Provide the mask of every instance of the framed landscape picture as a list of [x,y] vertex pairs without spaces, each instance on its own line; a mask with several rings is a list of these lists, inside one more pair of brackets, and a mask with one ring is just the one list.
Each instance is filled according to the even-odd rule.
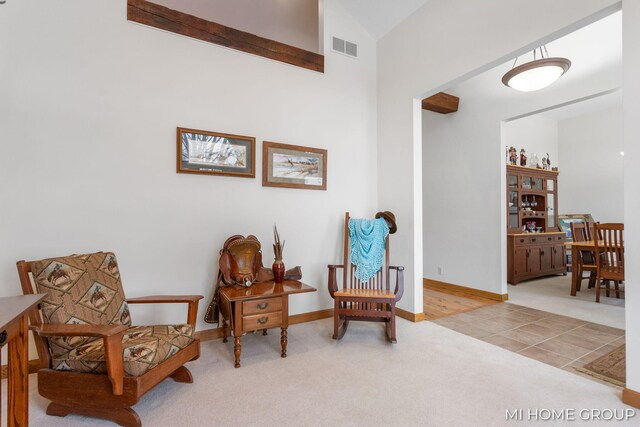
[[587,226],[592,227],[592,224],[595,222],[591,214],[571,214],[569,215],[559,215],[558,217],[560,230],[566,233],[567,237],[567,241],[572,241],[573,239],[571,232],[570,224],[574,222],[583,222],[587,224]]
[[177,173],[188,173],[245,177],[255,178],[255,138],[246,136],[233,135],[206,131],[182,128],[177,128]]
[[302,146],[290,145],[263,141],[263,186],[297,188],[304,189],[327,190],[327,150]]

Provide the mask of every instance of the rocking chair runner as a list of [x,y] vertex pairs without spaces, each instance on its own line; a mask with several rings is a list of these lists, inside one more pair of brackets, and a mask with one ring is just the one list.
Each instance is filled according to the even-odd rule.
[[[346,331],[350,320],[359,321],[372,321],[385,322],[387,339],[393,343],[397,343],[396,334],[395,307],[396,302],[400,300],[404,292],[403,273],[404,267],[398,266],[389,266],[389,236],[386,237],[385,246],[385,261],[374,277],[365,282],[357,279],[355,275],[356,267],[350,261],[349,228],[349,212],[345,216],[344,247],[344,263],[340,265],[329,265],[328,289],[334,301],[334,330],[333,339],[341,339]],[[336,269],[343,269],[343,288],[338,291]],[[390,270],[396,270],[396,283],[395,290],[391,291],[390,284]]]
[[[115,254],[98,252],[94,254],[80,255],[37,261],[18,261],[17,267],[24,294],[33,294],[35,289],[48,295],[38,309],[30,312],[30,321],[40,362],[40,368],[37,374],[39,394],[52,401],[47,408],[47,414],[58,416],[73,414],[109,419],[123,426],[141,426],[140,418],[131,407],[137,403],[140,397],[169,376],[177,382],[192,383],[193,379],[184,363],[198,358],[200,353],[200,341],[193,337],[200,295],[180,296],[156,296],[125,299]],[[135,303],[188,303],[187,325],[132,326],[128,306]]]

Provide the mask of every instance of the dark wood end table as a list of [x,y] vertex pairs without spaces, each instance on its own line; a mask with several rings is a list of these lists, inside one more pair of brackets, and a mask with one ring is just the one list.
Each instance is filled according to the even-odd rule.
[[29,379],[28,360],[28,317],[29,311],[43,300],[47,296],[44,294],[18,296],[0,298],[0,349],[8,342],[8,388],[7,423],[8,427],[19,426],[28,426],[28,383]]
[[229,331],[233,330],[234,343],[235,367],[239,369],[242,343],[242,335],[247,332],[261,330],[265,336],[269,328],[281,327],[281,357],[286,358],[288,318],[288,295],[317,291],[313,287],[298,281],[285,281],[279,284],[272,282],[257,283],[248,288],[235,286],[223,287],[220,291],[220,301],[223,325],[223,342],[227,342]]

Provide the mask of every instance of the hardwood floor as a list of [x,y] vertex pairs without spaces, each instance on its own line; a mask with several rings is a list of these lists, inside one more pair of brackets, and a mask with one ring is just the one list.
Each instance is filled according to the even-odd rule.
[[433,320],[465,312],[489,305],[500,303],[491,299],[461,291],[441,288],[436,285],[424,286],[423,293],[423,299],[425,318],[427,320]]

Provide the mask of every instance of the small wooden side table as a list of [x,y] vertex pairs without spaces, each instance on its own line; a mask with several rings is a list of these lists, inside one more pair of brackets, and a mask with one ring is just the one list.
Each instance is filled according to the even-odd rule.
[[8,406],[7,423],[8,427],[19,426],[28,426],[28,384],[29,380],[28,361],[28,312],[45,298],[45,294],[30,295],[0,298],[0,349],[8,342]]
[[223,342],[227,342],[230,329],[233,331],[234,343],[235,367],[239,369],[242,343],[242,335],[246,332],[261,330],[265,336],[268,328],[281,327],[281,357],[286,358],[288,318],[288,295],[317,291],[313,287],[298,281],[285,281],[278,285],[274,282],[257,283],[248,288],[231,286],[222,288],[220,292],[220,301],[223,324]]

